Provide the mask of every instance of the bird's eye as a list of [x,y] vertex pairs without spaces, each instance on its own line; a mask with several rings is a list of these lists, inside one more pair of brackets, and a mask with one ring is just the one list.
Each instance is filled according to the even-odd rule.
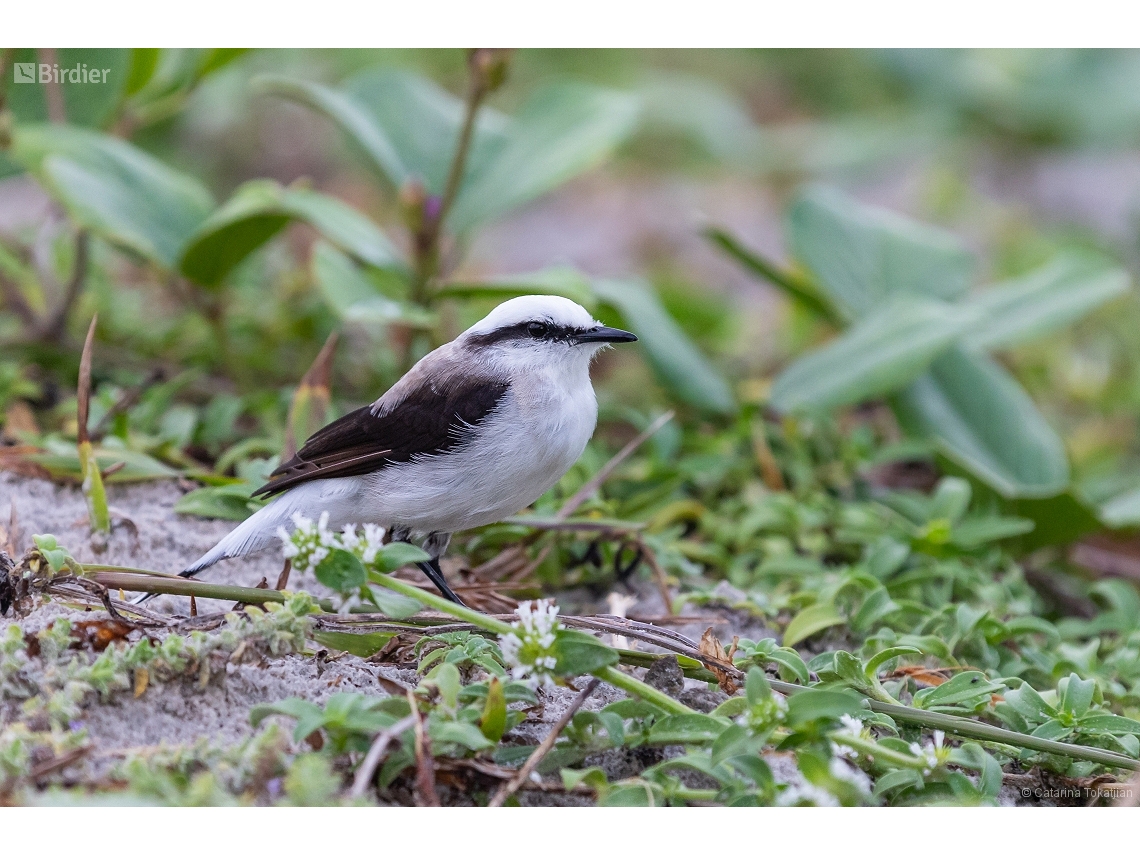
[[548,331],[548,326],[544,323],[535,321],[527,324],[526,328],[528,333],[532,338],[539,339],[546,338]]

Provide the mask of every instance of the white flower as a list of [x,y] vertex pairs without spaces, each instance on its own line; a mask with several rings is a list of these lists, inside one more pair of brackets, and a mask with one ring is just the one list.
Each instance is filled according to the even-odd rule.
[[512,679],[525,682],[533,688],[539,686],[550,687],[554,685],[553,672],[558,664],[550,649],[555,641],[555,632],[558,628],[557,615],[559,610],[551,600],[521,602],[516,612],[519,619],[513,626],[513,631],[499,636],[499,644],[505,663],[510,667]]
[[[864,738],[864,727],[862,721],[844,713],[839,719],[842,726],[837,732],[844,733],[856,738]],[[849,758],[853,760],[858,759],[858,753],[853,747],[833,742],[832,746],[833,752],[837,757]]]
[[829,773],[835,779],[852,783],[863,795],[869,795],[871,791],[870,781],[867,775],[860,770],[851,766],[838,757],[833,757],[829,766]]
[[820,787],[801,779],[800,781],[791,783],[776,796],[776,806],[808,806],[831,807],[839,806],[839,801],[833,794]]
[[291,533],[283,526],[278,528],[277,535],[283,542],[282,553],[293,562],[293,566],[302,571],[315,569],[335,548],[349,551],[358,557],[365,566],[372,565],[383,546],[384,529],[378,525],[368,524],[363,525],[363,537],[357,533],[357,527],[352,524],[344,526],[342,533],[338,534],[328,529],[329,512],[322,512],[318,521],[314,524],[313,520],[298,512],[291,515],[294,528]]
[[915,755],[926,760],[928,770],[932,770],[938,767],[948,756],[949,750],[944,748],[944,735],[942,731],[934,730],[933,735],[933,743],[924,747],[917,743],[910,743],[910,750]]

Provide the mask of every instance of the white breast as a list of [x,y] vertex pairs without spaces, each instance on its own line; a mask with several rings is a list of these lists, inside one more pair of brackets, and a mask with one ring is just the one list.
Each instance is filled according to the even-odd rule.
[[556,483],[580,456],[595,428],[598,406],[586,371],[582,371],[581,382],[567,383],[565,376],[559,378],[538,370],[516,379],[495,410],[478,424],[469,440],[457,451],[388,466],[368,478],[361,497],[371,520],[383,525],[402,525],[419,532],[454,532],[495,522],[526,508]]

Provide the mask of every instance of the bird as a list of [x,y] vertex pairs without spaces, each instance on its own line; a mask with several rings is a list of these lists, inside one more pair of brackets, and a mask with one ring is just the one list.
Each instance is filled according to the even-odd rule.
[[372,404],[354,410],[317,431],[252,494],[272,499],[179,575],[190,578],[223,559],[248,555],[279,543],[279,527],[292,528],[294,513],[313,518],[327,511],[329,529],[372,523],[386,528],[392,541],[421,542],[430,559],[417,565],[447,600],[464,604],[447,583],[439,566],[454,533],[497,522],[526,508],[560,480],[581,455],[597,424],[597,402],[588,370],[594,357],[609,345],[638,341],[635,334],[601,324],[582,306],[563,296],[527,295],[505,301],[455,339],[428,353]]

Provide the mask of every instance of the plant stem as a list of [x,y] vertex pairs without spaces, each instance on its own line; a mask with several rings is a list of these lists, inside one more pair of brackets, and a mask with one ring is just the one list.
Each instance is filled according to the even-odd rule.
[[[1140,770],[1140,762],[1119,753],[1099,748],[1069,744],[1018,733],[976,721],[895,704],[888,704],[868,699],[868,705],[871,710],[883,713],[897,720],[965,737],[1094,762],[1109,767]],[[773,689],[787,695],[813,690],[811,688],[776,680],[768,680]]]
[[[288,597],[285,593],[267,588],[263,589],[205,583],[179,577],[161,577],[145,575],[135,572],[114,572],[94,571],[88,577],[107,588],[159,594],[171,594],[195,597],[199,599],[213,599],[234,601],[256,605],[268,602],[285,603]],[[316,601],[323,611],[335,612],[335,608],[329,599]]]
[[828,738],[833,742],[850,747],[862,755],[869,755],[896,766],[924,771],[930,768],[926,759],[915,755],[908,755],[883,746],[872,740],[867,740],[842,732],[833,732],[828,734]]
[[666,694],[619,670],[612,666],[607,666],[593,672],[595,676],[599,677],[612,685],[655,705],[672,714],[692,714],[693,710]]
[[497,635],[510,633],[514,631],[511,625],[469,608],[452,602],[388,574],[375,574],[371,577],[374,582],[418,601],[436,610],[463,620]]

